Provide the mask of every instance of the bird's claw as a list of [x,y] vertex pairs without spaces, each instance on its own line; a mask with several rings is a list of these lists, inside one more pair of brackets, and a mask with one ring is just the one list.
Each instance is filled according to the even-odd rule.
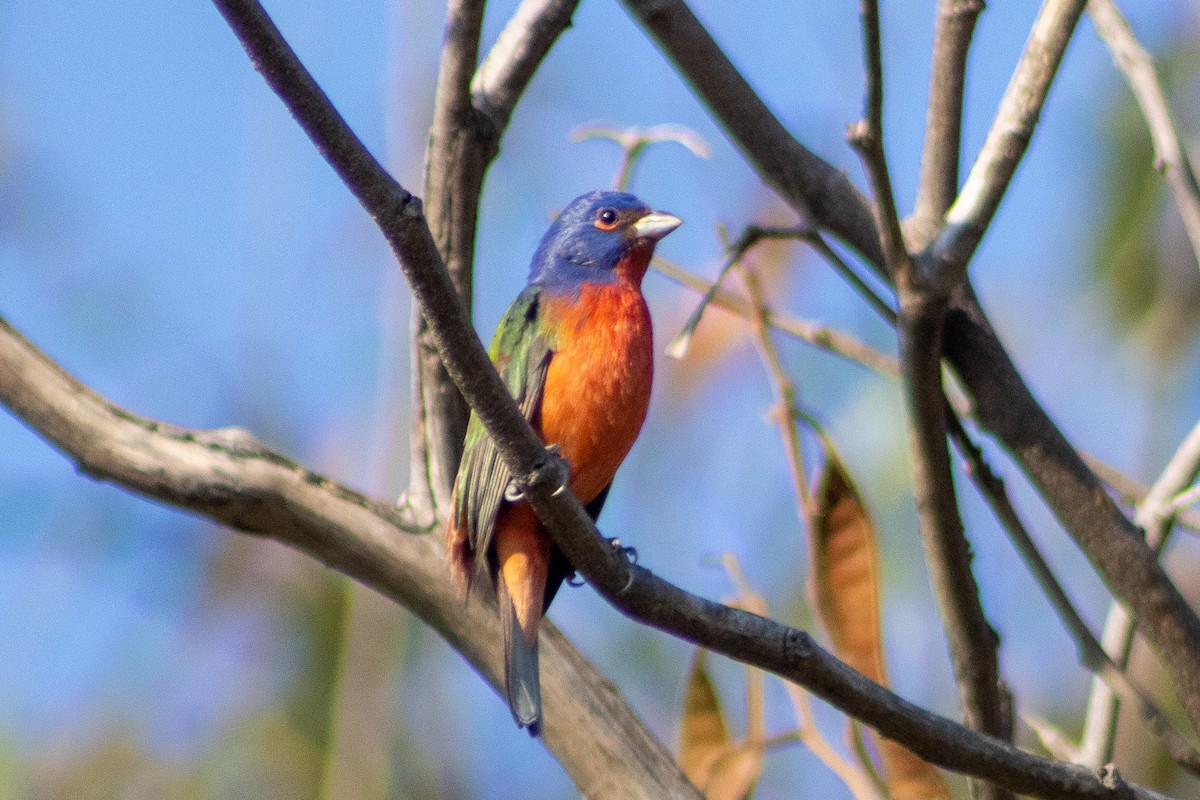
[[546,478],[541,473],[545,470],[551,478],[557,477],[560,470],[563,476],[551,496],[558,496],[564,493],[568,487],[568,474],[560,455],[560,446],[556,444],[551,444],[544,447],[549,454],[558,457],[537,470],[531,475],[527,481],[520,481],[517,477],[512,478],[506,486],[503,495],[504,499],[509,502],[517,502],[525,499],[525,487]]
[[630,564],[637,564],[638,557],[637,550],[632,547],[627,547],[622,545],[619,538],[612,538],[606,540],[615,552],[625,557]]

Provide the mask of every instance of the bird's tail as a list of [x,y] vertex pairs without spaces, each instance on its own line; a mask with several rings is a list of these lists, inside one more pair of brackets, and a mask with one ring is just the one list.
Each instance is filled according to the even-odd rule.
[[505,649],[505,679],[506,693],[515,721],[535,736],[539,733],[542,721],[538,660],[538,633],[544,610],[546,585],[550,565],[551,545],[531,508],[524,503],[506,508],[496,530],[496,554],[498,571],[496,584]]
[[498,580],[498,599],[505,652],[505,690],[512,714],[518,726],[527,728],[532,736],[539,736],[542,720],[537,639],[537,626],[533,627],[531,634],[523,629],[505,579]]

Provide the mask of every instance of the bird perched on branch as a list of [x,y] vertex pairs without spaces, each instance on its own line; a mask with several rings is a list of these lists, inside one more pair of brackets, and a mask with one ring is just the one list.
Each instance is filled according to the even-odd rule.
[[[533,257],[528,284],[501,320],[490,349],[491,358],[526,419],[548,445],[556,447],[569,466],[569,486],[594,519],[598,516],[616,471],[642,428],[650,396],[653,366],[651,319],[640,287],[657,242],[682,223],[674,215],[653,211],[631,194],[597,190],[575,199],[549,228]],[[471,415],[461,464],[455,484],[453,514],[447,533],[450,568],[456,581],[466,592],[477,575],[486,572],[496,588],[504,640],[506,693],[515,722],[537,736],[542,722],[537,643],[540,620],[571,567],[533,511],[511,484],[512,477],[478,416]]]

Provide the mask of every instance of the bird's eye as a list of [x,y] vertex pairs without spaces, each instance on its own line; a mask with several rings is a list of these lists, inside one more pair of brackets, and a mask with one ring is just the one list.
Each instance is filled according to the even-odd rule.
[[609,231],[615,228],[617,224],[618,214],[614,209],[608,208],[602,208],[597,213],[594,225],[601,230]]

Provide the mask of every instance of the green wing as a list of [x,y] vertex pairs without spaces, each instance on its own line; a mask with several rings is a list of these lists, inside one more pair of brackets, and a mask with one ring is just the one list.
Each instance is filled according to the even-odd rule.
[[[454,515],[456,526],[461,530],[465,528],[467,541],[474,558],[475,572],[484,568],[497,514],[512,476],[478,416],[472,412],[464,445],[464,453],[456,482]],[[539,319],[540,287],[530,286],[523,291],[509,308],[497,329],[489,351],[492,360],[525,418],[531,421],[540,405],[552,350]]]

